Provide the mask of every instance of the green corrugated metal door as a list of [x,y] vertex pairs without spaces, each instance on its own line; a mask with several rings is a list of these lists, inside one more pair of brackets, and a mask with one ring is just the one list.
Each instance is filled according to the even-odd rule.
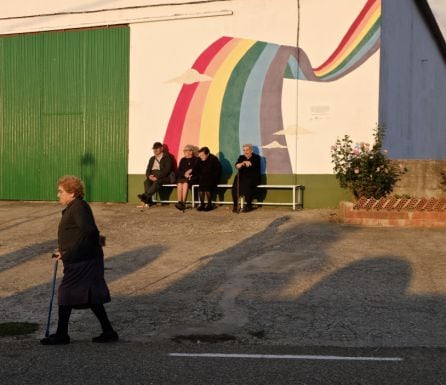
[[[40,122],[40,93],[41,85],[40,74],[36,69],[42,66],[39,50],[39,38],[36,34],[28,37],[18,36],[2,40],[3,51],[2,64],[2,81],[0,85],[2,106],[2,121],[1,166],[2,170],[1,189],[1,198],[8,199],[20,199],[30,196],[29,191],[39,191],[39,171],[42,160],[38,150],[41,146]],[[19,186],[24,188],[20,191]]]
[[87,199],[91,201],[127,201],[128,107],[128,80],[129,30],[125,27],[25,35],[0,39],[0,58],[2,65],[0,72],[1,107],[0,111],[1,133],[0,199],[55,200],[55,182],[60,175],[69,174],[81,176],[87,187]]

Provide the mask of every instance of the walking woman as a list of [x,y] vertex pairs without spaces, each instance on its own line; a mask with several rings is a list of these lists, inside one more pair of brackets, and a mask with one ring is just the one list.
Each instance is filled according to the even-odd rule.
[[62,212],[62,216],[58,230],[58,249],[54,256],[63,262],[64,271],[62,280],[58,290],[58,324],[56,333],[39,341],[44,345],[56,345],[67,344],[71,341],[68,332],[68,324],[72,309],[91,309],[101,324],[102,334],[92,339],[93,342],[102,343],[118,341],[118,334],[113,330],[104,307],[104,303],[110,302],[109,290],[104,279],[104,256],[98,230],[90,206],[83,200],[84,194],[84,186],[82,181],[74,176],[65,176],[58,180],[58,194],[59,202],[66,207]]

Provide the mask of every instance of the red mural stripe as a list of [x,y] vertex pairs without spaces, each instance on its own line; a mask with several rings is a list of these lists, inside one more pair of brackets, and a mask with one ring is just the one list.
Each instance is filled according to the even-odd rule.
[[233,37],[223,36],[212,44],[206,49],[202,53],[193,64],[192,68],[196,69],[198,72],[203,73],[206,69],[209,64],[215,56],[229,41],[233,40]]
[[368,0],[368,1],[349,29],[337,48],[323,64],[313,70],[316,71],[320,71],[324,67],[330,63],[339,53],[347,43],[363,20],[367,15],[370,10],[377,2],[377,0]]
[[[190,103],[199,83],[188,84],[183,85],[181,90],[178,96],[165,133],[164,142],[169,149],[169,152],[173,154],[178,154],[182,131],[184,122]],[[222,37],[216,41],[204,51],[202,53],[193,64],[192,68],[197,70],[198,72],[203,73],[216,54],[233,38],[229,37]]]

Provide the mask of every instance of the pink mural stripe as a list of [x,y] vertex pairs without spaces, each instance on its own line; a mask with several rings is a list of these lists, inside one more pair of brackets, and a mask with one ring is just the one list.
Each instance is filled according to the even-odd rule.
[[223,47],[234,39],[233,37],[223,36],[217,40],[202,53],[197,59],[192,66],[196,70],[201,73],[206,73],[207,68],[214,58]]
[[345,35],[336,49],[324,63],[318,67],[313,70],[316,72],[323,71],[324,67],[328,66],[329,64],[337,58],[351,39],[355,32],[359,27],[364,19],[371,15],[375,13],[376,7],[380,7],[380,0],[368,0],[368,1]]
[[[200,145],[199,141],[201,121],[202,114],[205,104],[206,99],[210,86],[210,82],[203,81],[199,83],[191,100],[189,106],[184,122],[184,126],[182,132],[180,149],[186,144],[193,144]],[[222,47],[214,56],[210,61],[203,73],[211,77],[213,77],[219,69],[224,61],[241,39],[234,38]]]
[[[181,139],[181,143],[180,150],[187,144],[199,145],[199,140],[201,120],[202,112],[208,92],[210,84],[210,82],[200,82],[197,87],[193,96],[190,102],[189,107],[185,119]],[[177,155],[180,157],[180,154]]]
[[[172,154],[179,154],[179,146],[184,122],[189,105],[199,83],[194,83],[189,85],[183,85],[177,99],[165,133],[164,142],[168,147]],[[219,50],[227,44],[227,43],[233,39],[229,37],[222,37],[216,41],[204,51],[196,60],[192,67],[201,73],[203,72]]]
[[184,121],[189,104],[192,97],[197,87],[196,83],[189,85],[183,85],[181,90],[178,96],[165,133],[164,142],[169,149],[170,153],[174,154],[178,154],[181,135],[183,128]]
[[[369,55],[364,55],[366,56],[361,57],[354,65],[349,68],[349,72],[351,72],[362,65],[363,63],[369,59]],[[380,41],[378,38],[378,40],[374,42],[373,46],[371,46],[369,52],[373,52],[377,51],[380,47]],[[337,74],[337,75],[330,78],[330,81],[334,81],[343,77],[345,74],[341,72]]]
[[377,3],[366,16],[362,20],[359,24],[357,28],[354,30],[349,39],[341,49],[336,57],[332,61],[322,68],[322,71],[327,72],[334,68],[357,46],[358,42],[357,40],[359,36],[364,34],[364,31],[368,25],[376,19],[375,12],[379,12]]

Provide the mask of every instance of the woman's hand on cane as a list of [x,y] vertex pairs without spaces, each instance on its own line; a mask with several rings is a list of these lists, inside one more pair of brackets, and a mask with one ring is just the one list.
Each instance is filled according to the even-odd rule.
[[62,258],[62,255],[59,249],[58,249],[54,250],[54,251],[52,255],[52,258],[59,260],[63,259]]

